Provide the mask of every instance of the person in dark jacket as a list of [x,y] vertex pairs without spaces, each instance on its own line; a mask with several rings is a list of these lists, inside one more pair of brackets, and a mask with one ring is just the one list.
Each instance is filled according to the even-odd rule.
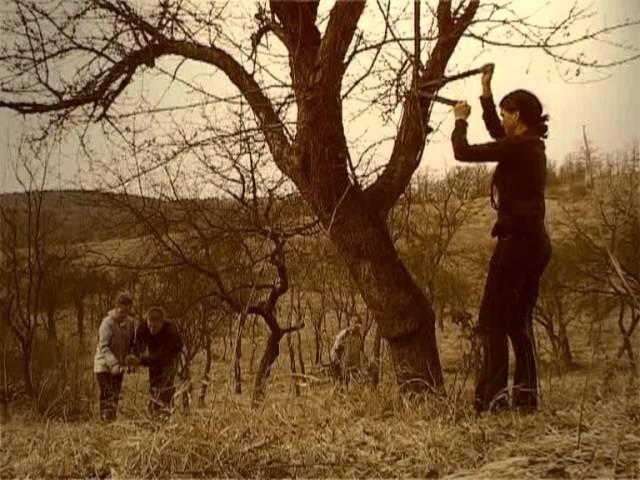
[[545,206],[546,160],[544,139],[548,136],[548,116],[543,114],[542,105],[535,95],[525,90],[515,90],[504,97],[500,103],[502,122],[498,117],[491,90],[494,65],[483,66],[481,102],[484,122],[490,134],[496,140],[489,143],[470,145],[467,140],[467,121],[471,109],[465,101],[454,106],[455,127],[451,137],[455,158],[463,162],[497,162],[491,186],[491,204],[497,211],[497,220],[492,229],[492,236],[498,239],[491,259],[479,314],[478,327],[483,353],[483,359],[476,387],[474,405],[478,412],[509,408],[508,384],[508,339],[510,339],[516,360],[513,387],[513,407],[519,410],[532,411],[538,407],[537,364],[532,325],[533,311],[537,299],[540,278],[550,259],[551,246],[545,225]]
[[177,369],[178,358],[183,346],[183,342],[175,325],[167,320],[164,310],[160,307],[151,307],[148,311],[144,322],[137,327],[136,334],[136,347],[137,355],[128,355],[127,360],[128,365],[133,366],[141,365],[149,368],[150,400],[149,407],[150,413],[167,413],[171,410],[173,396],[175,392],[174,380]]

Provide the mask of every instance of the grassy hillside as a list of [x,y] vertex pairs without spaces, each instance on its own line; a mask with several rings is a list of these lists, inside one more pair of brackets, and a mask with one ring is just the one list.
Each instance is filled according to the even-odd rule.
[[[157,478],[230,477],[280,478],[290,477],[533,478],[639,478],[640,470],[640,405],[638,384],[625,359],[615,358],[620,341],[615,318],[607,317],[597,324],[573,323],[569,331],[575,363],[571,370],[560,369],[551,355],[544,335],[538,330],[540,358],[542,407],[538,413],[522,416],[511,412],[477,418],[472,408],[473,372],[462,367],[462,356],[467,346],[463,331],[446,321],[438,339],[448,396],[415,401],[399,398],[387,352],[383,349],[382,382],[378,389],[355,385],[346,390],[333,385],[314,362],[312,325],[302,330],[302,353],[306,376],[292,375],[287,338],[281,342],[280,355],[269,379],[266,402],[259,410],[248,405],[254,372],[266,338],[264,326],[258,321],[253,338],[253,322],[247,323],[242,360],[242,395],[234,395],[230,344],[218,336],[213,345],[215,357],[205,406],[196,407],[204,357],[197,357],[192,368],[193,402],[189,410],[182,409],[180,399],[187,386],[179,383],[176,414],[167,422],[153,421],[146,416],[147,373],[142,370],[126,376],[118,422],[106,426],[97,422],[97,391],[91,369],[97,319],[88,320],[88,340],[78,355],[72,312],[64,312],[58,323],[70,358],[64,368],[70,376],[77,375],[86,391],[82,414],[74,421],[49,420],[32,412],[28,405],[13,409],[0,430],[0,478],[46,477]],[[458,233],[451,248],[488,257],[493,240],[488,236],[495,214],[486,204]],[[109,257],[127,257],[145,249],[144,237],[122,237],[111,232],[99,222],[88,250]],[[56,197],[68,215],[68,225],[81,224],[92,214],[113,215],[105,206],[103,194],[66,192]],[[549,230],[556,241],[563,240],[564,205],[586,208],[584,202],[561,193],[549,201]],[[324,338],[326,351],[338,324],[329,312],[329,329]],[[281,324],[287,323],[291,307],[287,299],[279,311]],[[473,274],[481,281],[484,263]],[[372,338],[370,334],[366,351],[370,355]]]

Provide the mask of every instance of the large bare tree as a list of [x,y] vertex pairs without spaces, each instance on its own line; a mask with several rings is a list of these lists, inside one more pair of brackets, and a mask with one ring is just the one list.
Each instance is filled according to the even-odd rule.
[[[142,2],[114,0],[69,1],[65,2],[15,0],[4,6],[3,37],[8,39],[0,53],[0,61],[8,73],[0,82],[0,105],[25,114],[45,114],[47,134],[75,125],[82,134],[96,120],[110,137],[119,137],[133,149],[140,148],[136,133],[125,121],[143,112],[140,89],[134,88],[147,72],[166,73],[176,82],[189,85],[191,93],[199,92],[205,100],[194,103],[186,96],[180,108],[196,111],[203,102],[239,105],[238,93],[250,107],[255,128],[268,144],[273,163],[290,179],[317,216],[343,258],[370,311],[374,312],[380,335],[388,340],[399,383],[406,390],[439,389],[443,382],[435,333],[435,316],[431,305],[400,259],[389,232],[386,218],[423,158],[432,104],[430,99],[417,91],[434,92],[445,86],[444,75],[462,37],[496,46],[543,49],[558,61],[584,67],[603,67],[570,47],[632,23],[581,33],[572,28],[589,14],[576,5],[568,8],[566,18],[554,18],[547,26],[516,12],[507,1],[480,5],[480,0],[424,2],[424,15],[432,26],[416,36],[397,31],[398,10],[389,3],[376,2],[382,21],[366,31],[357,30],[367,2],[363,0],[336,1],[330,7],[319,1],[272,0],[260,4],[254,16],[229,12],[236,2],[204,3],[186,0],[163,0],[152,5]],[[382,103],[387,111],[383,119],[399,118],[388,157],[379,168],[359,177],[347,134],[344,104],[352,95],[368,91],[369,105]],[[196,62],[213,77],[203,86],[190,83],[179,74],[186,60]],[[90,155],[96,147],[81,136],[82,145]],[[168,68],[165,57],[180,59]],[[379,54],[386,48],[394,49],[390,55]],[[385,77],[380,64],[390,66]],[[378,87],[370,82],[382,77]],[[145,122],[151,132],[152,117]],[[162,142],[156,131],[153,141]]]

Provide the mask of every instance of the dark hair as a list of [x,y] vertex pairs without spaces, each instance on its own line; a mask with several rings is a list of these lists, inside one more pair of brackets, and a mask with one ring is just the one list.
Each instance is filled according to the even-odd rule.
[[163,319],[167,316],[164,309],[160,306],[153,306],[148,309],[146,313],[146,317],[149,318],[154,315],[159,316]]
[[541,103],[535,95],[527,90],[519,89],[507,94],[500,102],[500,107],[510,113],[519,112],[520,118],[529,128],[534,130],[541,138],[546,138],[548,134],[548,127],[547,123],[549,119],[548,115],[543,113],[543,108]]

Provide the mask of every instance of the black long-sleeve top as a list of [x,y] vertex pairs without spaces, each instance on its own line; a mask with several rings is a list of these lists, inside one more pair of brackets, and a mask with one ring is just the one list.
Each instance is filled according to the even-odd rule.
[[[145,322],[139,325],[136,332],[136,346],[138,351],[141,355],[140,360],[141,365],[149,367],[152,369],[160,369],[178,356],[183,347],[183,343],[175,325],[171,322],[165,321],[160,330],[156,335],[152,335]],[[146,349],[149,353],[142,353]]]
[[483,119],[490,134],[495,140],[489,143],[470,145],[467,140],[467,121],[460,119],[456,120],[455,127],[451,137],[455,159],[464,162],[497,162],[492,184],[498,192],[497,213],[498,217],[492,231],[492,236],[502,236],[512,234],[531,234],[535,235],[544,233],[545,202],[544,195],[546,180],[546,162],[545,145],[541,138],[533,131],[527,131],[520,135],[507,137],[497,114],[496,107],[492,97],[480,97],[483,111]]

